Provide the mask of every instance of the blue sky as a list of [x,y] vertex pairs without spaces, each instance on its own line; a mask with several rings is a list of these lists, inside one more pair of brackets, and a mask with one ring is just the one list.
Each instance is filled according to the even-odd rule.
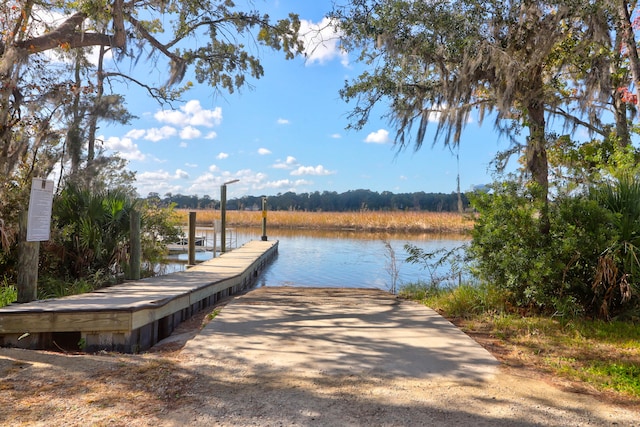
[[[129,161],[129,168],[137,173],[136,189],[143,198],[151,192],[219,197],[220,184],[236,178],[240,181],[228,187],[228,197],[271,195],[284,192],[345,191],[359,189],[399,192],[455,192],[458,167],[455,154],[439,143],[432,147],[429,139],[418,153],[411,148],[399,153],[393,144],[394,130],[385,119],[380,117],[385,111],[383,106],[361,131],[345,130],[348,123],[347,115],[354,105],[341,100],[338,93],[346,81],[355,77],[364,69],[355,60],[355,56],[342,53],[334,41],[328,40],[307,57],[286,61],[282,52],[259,51],[266,74],[262,79],[248,81],[253,86],[232,94],[220,94],[207,86],[197,86],[183,96],[184,102],[163,109],[141,89],[131,86],[123,89],[129,110],[138,117],[128,125],[103,126],[100,136],[108,150],[117,152]],[[471,121],[464,132],[459,152],[459,166],[462,191],[491,181],[489,164],[497,151],[506,149],[508,143],[493,132],[492,123],[487,122],[481,127]],[[268,0],[254,2],[254,7],[277,19],[291,12],[298,13],[306,29],[320,25],[331,6],[331,1]],[[164,70],[139,63],[136,70],[151,78],[166,79]]]

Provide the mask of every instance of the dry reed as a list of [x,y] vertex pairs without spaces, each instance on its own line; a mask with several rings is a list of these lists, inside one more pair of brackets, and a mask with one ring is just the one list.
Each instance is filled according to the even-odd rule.
[[[328,230],[349,230],[375,232],[385,231],[392,232],[431,233],[451,233],[462,234],[467,233],[472,229],[474,222],[473,217],[467,214],[450,213],[446,212],[400,211],[383,212],[373,211],[349,212],[316,212],[294,211],[269,211],[267,215],[267,223],[269,228]],[[260,227],[262,223],[262,211],[227,211],[227,225],[235,227]],[[198,226],[211,226],[215,220],[220,220],[220,211],[206,210],[196,210],[196,222]],[[179,209],[175,210],[184,226],[188,224],[188,210]]]

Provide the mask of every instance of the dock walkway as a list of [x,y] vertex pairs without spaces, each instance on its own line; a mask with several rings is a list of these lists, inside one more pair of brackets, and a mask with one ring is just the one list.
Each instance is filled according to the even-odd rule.
[[0,346],[9,346],[33,349],[44,349],[58,347],[92,352],[102,350],[132,353],[148,349],[160,340],[169,336],[177,325],[188,319],[196,312],[214,304],[222,298],[242,291],[253,285],[258,275],[277,252],[278,241],[253,241],[221,256],[194,266],[186,271],[140,280],[128,282],[89,293],[61,298],[37,301],[24,304],[13,304],[0,308]]

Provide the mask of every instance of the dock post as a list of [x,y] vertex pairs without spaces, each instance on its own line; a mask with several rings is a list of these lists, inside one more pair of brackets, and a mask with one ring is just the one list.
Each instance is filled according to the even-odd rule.
[[188,263],[187,268],[196,265],[195,258],[195,244],[196,222],[196,212],[194,211],[189,212],[188,231]]
[[139,212],[134,209],[130,211],[130,251],[129,280],[139,280],[141,276],[140,267],[141,269],[141,217]]
[[266,230],[267,224],[267,198],[266,196],[262,196],[262,241],[267,241],[267,234]]
[[40,241],[27,241],[27,231],[28,215],[27,211],[22,211],[19,216],[19,232],[18,255],[17,294],[17,303],[28,303],[37,299],[37,289]]

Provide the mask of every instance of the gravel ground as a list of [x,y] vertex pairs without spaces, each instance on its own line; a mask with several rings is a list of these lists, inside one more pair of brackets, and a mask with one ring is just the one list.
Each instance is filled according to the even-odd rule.
[[[184,324],[173,336],[145,355],[103,354],[69,354],[0,348],[0,425],[17,426],[315,426],[640,426],[638,406],[620,406],[605,400],[603,396],[520,367],[499,366],[493,375],[466,379],[432,376],[420,378],[411,375],[391,374],[379,369],[359,369],[349,373],[306,365],[305,369],[272,363],[260,357],[252,360],[229,351],[204,357],[189,349],[205,334],[212,340],[209,327],[199,330],[202,316]],[[247,338],[243,351],[247,351],[255,338]]]

